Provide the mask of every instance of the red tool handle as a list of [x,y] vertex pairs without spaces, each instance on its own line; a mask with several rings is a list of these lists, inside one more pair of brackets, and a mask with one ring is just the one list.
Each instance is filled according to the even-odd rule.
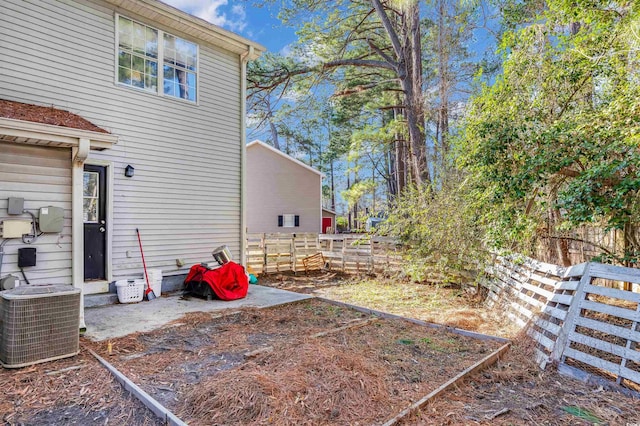
[[140,248],[143,265],[144,272],[147,285],[147,289],[146,294],[147,294],[152,291],[149,281],[147,272],[146,263],[144,257],[143,251],[140,234],[138,228],[136,228],[136,232]]

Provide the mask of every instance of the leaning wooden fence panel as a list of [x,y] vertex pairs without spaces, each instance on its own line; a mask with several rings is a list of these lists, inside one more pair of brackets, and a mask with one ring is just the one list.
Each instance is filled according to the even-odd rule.
[[550,362],[556,363],[560,372],[582,379],[609,385],[618,385],[622,391],[640,392],[640,293],[625,289],[637,289],[640,282],[640,270],[595,263],[580,264],[567,269],[534,261],[530,259],[498,258],[497,263],[488,269],[490,279],[483,284],[489,291],[488,306],[500,306],[509,316],[520,324],[528,323],[527,333],[537,342],[536,353],[539,364],[543,368]]
[[582,291],[577,291],[572,302],[571,311],[575,316],[572,325],[566,324],[563,330],[567,335],[561,360],[561,365],[585,371],[593,378],[614,381],[625,388],[640,391],[640,332],[637,325],[640,320],[640,293],[602,286],[604,280],[625,283],[640,283],[640,270],[592,263],[589,264],[581,281],[583,285]]
[[294,258],[293,262],[294,266],[294,271],[305,271],[306,267],[303,260],[320,252],[320,246],[318,238],[318,234],[310,233],[302,233],[300,234],[294,234],[292,241],[293,247],[293,254]]

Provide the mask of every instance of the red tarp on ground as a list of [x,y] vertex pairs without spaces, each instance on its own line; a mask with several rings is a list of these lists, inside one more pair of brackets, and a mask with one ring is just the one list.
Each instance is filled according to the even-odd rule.
[[243,267],[233,262],[229,262],[216,269],[211,270],[201,265],[193,265],[190,270],[185,280],[185,285],[192,283],[207,283],[219,299],[227,301],[243,298],[246,296],[248,289],[248,278]]

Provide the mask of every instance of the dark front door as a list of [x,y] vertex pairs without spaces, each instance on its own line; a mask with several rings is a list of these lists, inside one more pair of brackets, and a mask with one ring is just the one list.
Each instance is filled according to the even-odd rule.
[[106,279],[106,239],[107,235],[106,231],[107,227],[106,218],[106,167],[90,165],[85,165],[84,169],[83,188],[83,210],[84,232],[84,277],[85,281]]

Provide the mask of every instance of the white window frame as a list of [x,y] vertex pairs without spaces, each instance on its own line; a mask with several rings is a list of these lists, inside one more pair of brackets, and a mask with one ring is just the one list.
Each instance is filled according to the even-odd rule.
[[291,228],[295,227],[295,214],[283,214],[283,227],[287,228]]
[[[200,48],[199,44],[139,21],[124,15],[115,13],[115,47],[114,51],[115,63],[115,68],[114,79],[116,86],[137,91],[143,93],[188,103],[192,105],[198,105],[200,96]],[[118,73],[120,44],[119,35],[119,25],[120,17],[126,19],[157,31],[158,40],[157,65],[157,86],[155,91],[126,84],[120,82]],[[195,45],[196,49],[196,53],[195,78],[195,101],[175,96],[164,94],[164,34],[168,35]]]

